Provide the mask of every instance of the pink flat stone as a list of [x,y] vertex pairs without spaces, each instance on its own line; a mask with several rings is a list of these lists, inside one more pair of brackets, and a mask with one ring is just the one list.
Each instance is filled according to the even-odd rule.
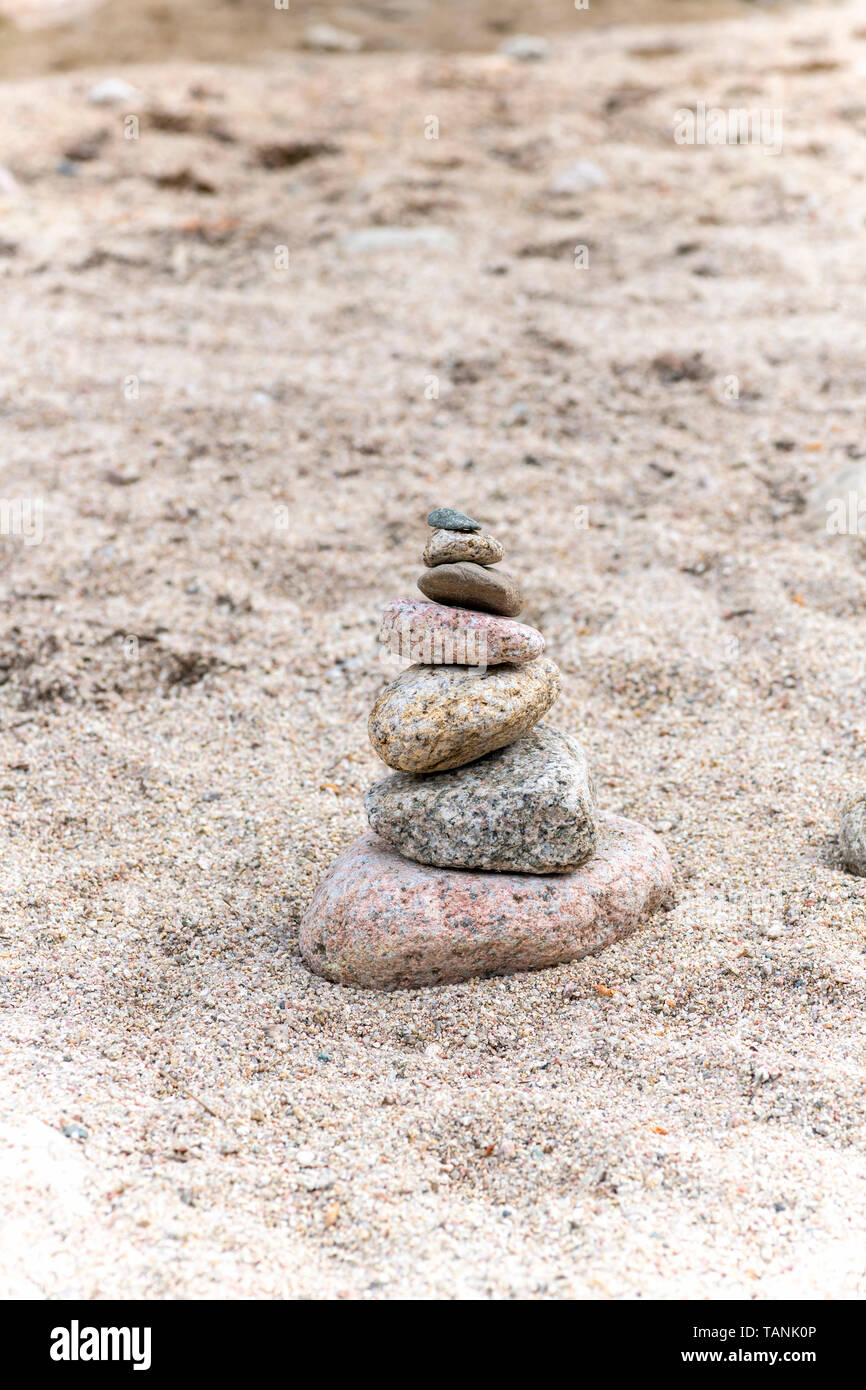
[[360,837],[339,856],[316,891],[300,925],[300,948],[304,962],[313,972],[344,985],[383,989],[426,986],[547,967],[578,959],[632,933],[672,892],[672,865],[664,843],[646,827],[618,815],[602,814],[598,820],[597,852],[589,862],[570,874],[552,876],[467,871],[429,867],[405,859],[371,832]]
[[485,666],[526,663],[542,655],[545,645],[543,635],[532,627],[507,618],[470,609],[411,599],[398,599],[390,602],[383,611],[379,639],[395,655],[424,665],[454,665]]

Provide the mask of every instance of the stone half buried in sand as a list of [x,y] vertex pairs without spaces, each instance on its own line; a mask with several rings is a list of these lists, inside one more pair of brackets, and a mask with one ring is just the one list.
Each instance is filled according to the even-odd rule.
[[590,858],[596,845],[595,791],[583,751],[576,738],[540,725],[519,740],[459,769],[421,775],[398,772],[371,787],[363,798],[372,830],[402,855],[426,865],[538,874],[570,872]]
[[413,665],[385,687],[374,705],[369,718],[369,736],[375,752],[390,768],[406,772],[434,772],[459,767],[518,739],[541,720],[560,694],[560,673],[551,659],[543,657],[521,666],[494,666],[481,671],[466,667]]
[[488,666],[527,663],[542,655],[545,644],[542,634],[530,626],[500,616],[412,599],[397,599],[388,603],[382,614],[379,639],[394,655],[415,663],[434,665]]
[[839,841],[844,866],[848,871],[861,876],[866,876],[866,794],[861,793],[848,802],[843,810],[840,827]]
[[338,857],[315,893],[300,926],[300,950],[311,971],[339,984],[380,989],[446,984],[480,976],[531,970],[572,961],[630,934],[670,897],[672,883],[671,862],[662,841],[648,829],[619,815],[600,815],[596,854],[586,865],[565,876],[518,875],[426,867],[402,857],[371,832],[362,836]]

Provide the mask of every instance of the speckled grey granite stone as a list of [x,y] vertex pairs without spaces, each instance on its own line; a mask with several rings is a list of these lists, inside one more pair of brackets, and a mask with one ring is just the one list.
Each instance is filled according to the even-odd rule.
[[430,536],[422,556],[425,566],[432,568],[442,564],[465,561],[485,566],[493,565],[501,561],[504,555],[503,547],[494,537],[482,532],[461,532],[438,529]]
[[840,826],[839,841],[844,865],[851,873],[866,877],[866,794],[860,794],[847,803],[843,811]]
[[399,772],[432,772],[462,766],[521,737],[543,718],[560,693],[560,673],[555,663],[545,656],[520,666],[500,665],[482,671],[462,666],[412,666],[384,688],[372,709],[368,725],[371,742],[380,759]]
[[441,507],[433,510],[427,517],[427,522],[431,527],[463,532],[481,531],[481,524],[462,512],[449,507]]
[[424,864],[454,868],[476,868],[490,871],[532,873],[566,873],[590,859],[596,844],[594,788],[582,747],[573,736],[539,725],[524,737],[466,766],[449,771],[419,775],[397,773],[372,786],[363,798],[372,830],[404,856]]

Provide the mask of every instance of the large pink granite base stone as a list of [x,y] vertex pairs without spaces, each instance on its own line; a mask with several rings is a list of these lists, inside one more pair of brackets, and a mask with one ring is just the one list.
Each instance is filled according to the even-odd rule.
[[300,949],[305,964],[315,973],[339,984],[378,989],[438,985],[480,976],[532,970],[578,959],[632,933],[672,893],[672,864],[663,842],[648,828],[618,815],[600,815],[595,857],[570,874],[550,876],[470,871],[431,867],[407,860],[372,833],[365,833],[337,858],[315,893],[300,925]]

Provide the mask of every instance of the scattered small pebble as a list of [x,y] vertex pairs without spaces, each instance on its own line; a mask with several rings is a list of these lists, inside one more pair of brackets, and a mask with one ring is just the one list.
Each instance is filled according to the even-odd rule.
[[444,228],[428,225],[416,227],[394,227],[382,226],[370,227],[346,234],[340,240],[340,247],[350,255],[378,252],[427,250],[451,253],[457,251],[457,242],[454,234]]
[[551,184],[549,190],[554,196],[569,196],[582,194],[607,186],[608,177],[599,165],[587,159],[578,159],[557,175]]
[[91,89],[88,95],[88,101],[93,105],[99,106],[125,104],[131,107],[142,104],[145,99],[142,92],[137,88],[123,79],[113,77],[102,80]]
[[13,198],[17,196],[20,190],[17,179],[7,167],[0,165],[0,197],[5,198]]
[[303,43],[306,48],[316,51],[338,53],[357,53],[362,47],[362,41],[359,36],[343,29],[326,23],[318,23],[306,26],[303,35]]
[[498,52],[503,56],[509,57],[522,62],[535,62],[545,60],[549,55],[549,44],[545,39],[535,36],[520,34],[505,39],[499,46]]
[[80,1140],[86,1140],[89,1136],[89,1132],[83,1126],[73,1123],[62,1126],[62,1133],[65,1137]]
[[329,1169],[319,1169],[317,1170],[306,1170],[301,1173],[299,1178],[300,1186],[311,1192],[327,1190],[333,1187],[336,1181],[335,1175]]

